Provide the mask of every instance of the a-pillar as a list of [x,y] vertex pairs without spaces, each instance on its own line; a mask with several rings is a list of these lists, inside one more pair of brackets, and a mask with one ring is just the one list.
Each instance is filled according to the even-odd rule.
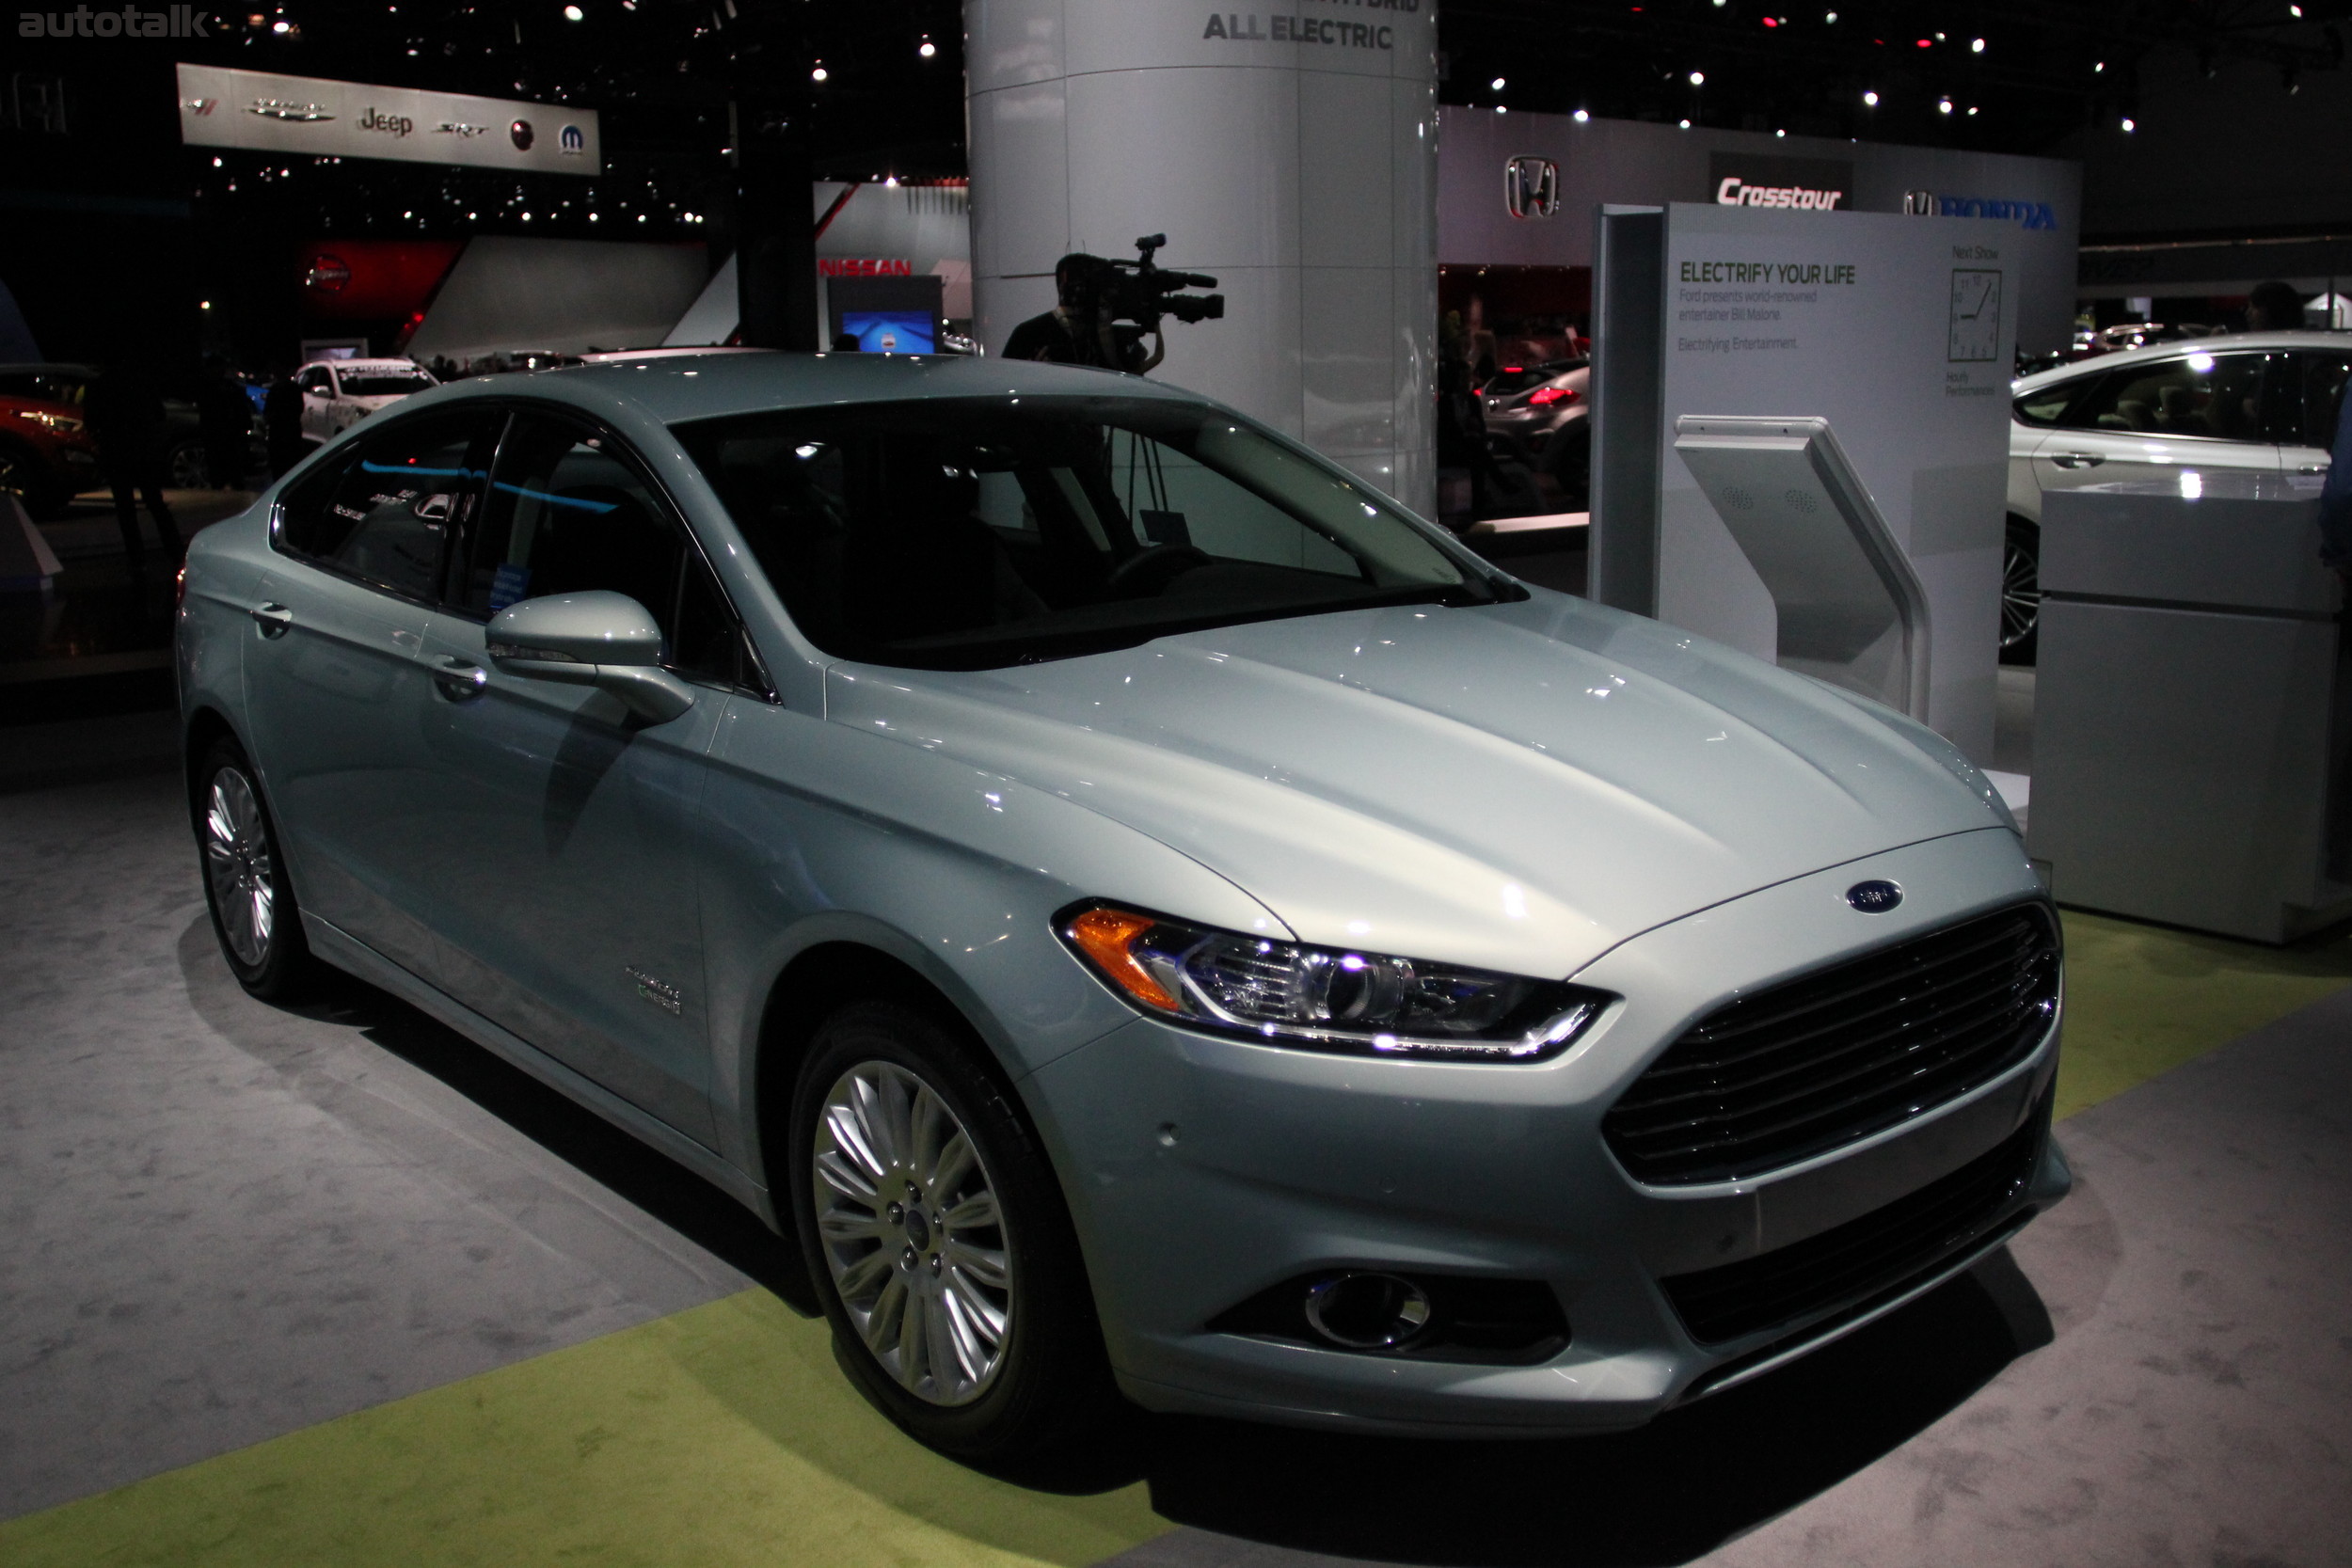
[[966,28],[976,331],[994,354],[1019,321],[1054,307],[1053,262],[1067,251],[1132,258],[1137,236],[1165,232],[1161,265],[1216,275],[1228,302],[1223,321],[1168,325],[1168,356],[1152,377],[1216,397],[1321,451],[1424,515],[1433,513],[1436,322],[1436,28],[1431,0],[1301,0],[1275,11],[1232,12],[1164,0],[966,0]]

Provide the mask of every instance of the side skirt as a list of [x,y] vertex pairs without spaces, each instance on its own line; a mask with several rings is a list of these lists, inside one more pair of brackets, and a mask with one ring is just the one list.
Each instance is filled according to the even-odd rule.
[[319,917],[303,910],[300,916],[310,949],[316,957],[405,1000],[515,1067],[548,1085],[719,1188],[755,1212],[770,1228],[783,1232],[769,1191],[722,1157],[572,1069],[509,1031],[489,1021]]

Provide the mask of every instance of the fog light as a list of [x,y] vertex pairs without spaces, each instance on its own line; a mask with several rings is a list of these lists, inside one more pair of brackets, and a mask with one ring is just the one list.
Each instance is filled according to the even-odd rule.
[[1418,1284],[1394,1275],[1359,1272],[1322,1281],[1309,1288],[1304,1304],[1305,1316],[1314,1332],[1332,1343],[1356,1350],[1391,1348],[1410,1340],[1427,1325],[1432,1312],[1429,1298]]

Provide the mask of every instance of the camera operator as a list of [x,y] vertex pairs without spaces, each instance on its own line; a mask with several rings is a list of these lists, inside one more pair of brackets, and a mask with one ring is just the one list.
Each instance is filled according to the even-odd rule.
[[[1084,365],[1141,374],[1159,365],[1165,356],[1162,318],[1170,315],[1186,324],[1223,318],[1223,295],[1190,293],[1188,290],[1216,288],[1214,277],[1159,269],[1153,257],[1166,236],[1154,234],[1137,239],[1138,260],[1113,261],[1085,253],[1065,254],[1055,267],[1058,304],[1054,310],[1021,323],[1009,338],[1002,357]],[[1147,352],[1142,340],[1152,340]]]
[[1084,252],[1062,256],[1055,269],[1057,303],[1054,309],[1019,323],[1008,340],[1002,357],[1120,369],[1141,374],[1157,365],[1164,356],[1164,341],[1155,331],[1153,348],[1146,358],[1139,342],[1121,342],[1113,330],[1111,313],[1103,308],[1103,285],[1110,265],[1104,259]]

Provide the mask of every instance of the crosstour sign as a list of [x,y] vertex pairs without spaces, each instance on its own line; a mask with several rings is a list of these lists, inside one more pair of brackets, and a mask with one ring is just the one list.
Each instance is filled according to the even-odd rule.
[[602,173],[596,112],[562,106],[184,64],[177,66],[183,143],[299,155],[387,159],[589,176]]

